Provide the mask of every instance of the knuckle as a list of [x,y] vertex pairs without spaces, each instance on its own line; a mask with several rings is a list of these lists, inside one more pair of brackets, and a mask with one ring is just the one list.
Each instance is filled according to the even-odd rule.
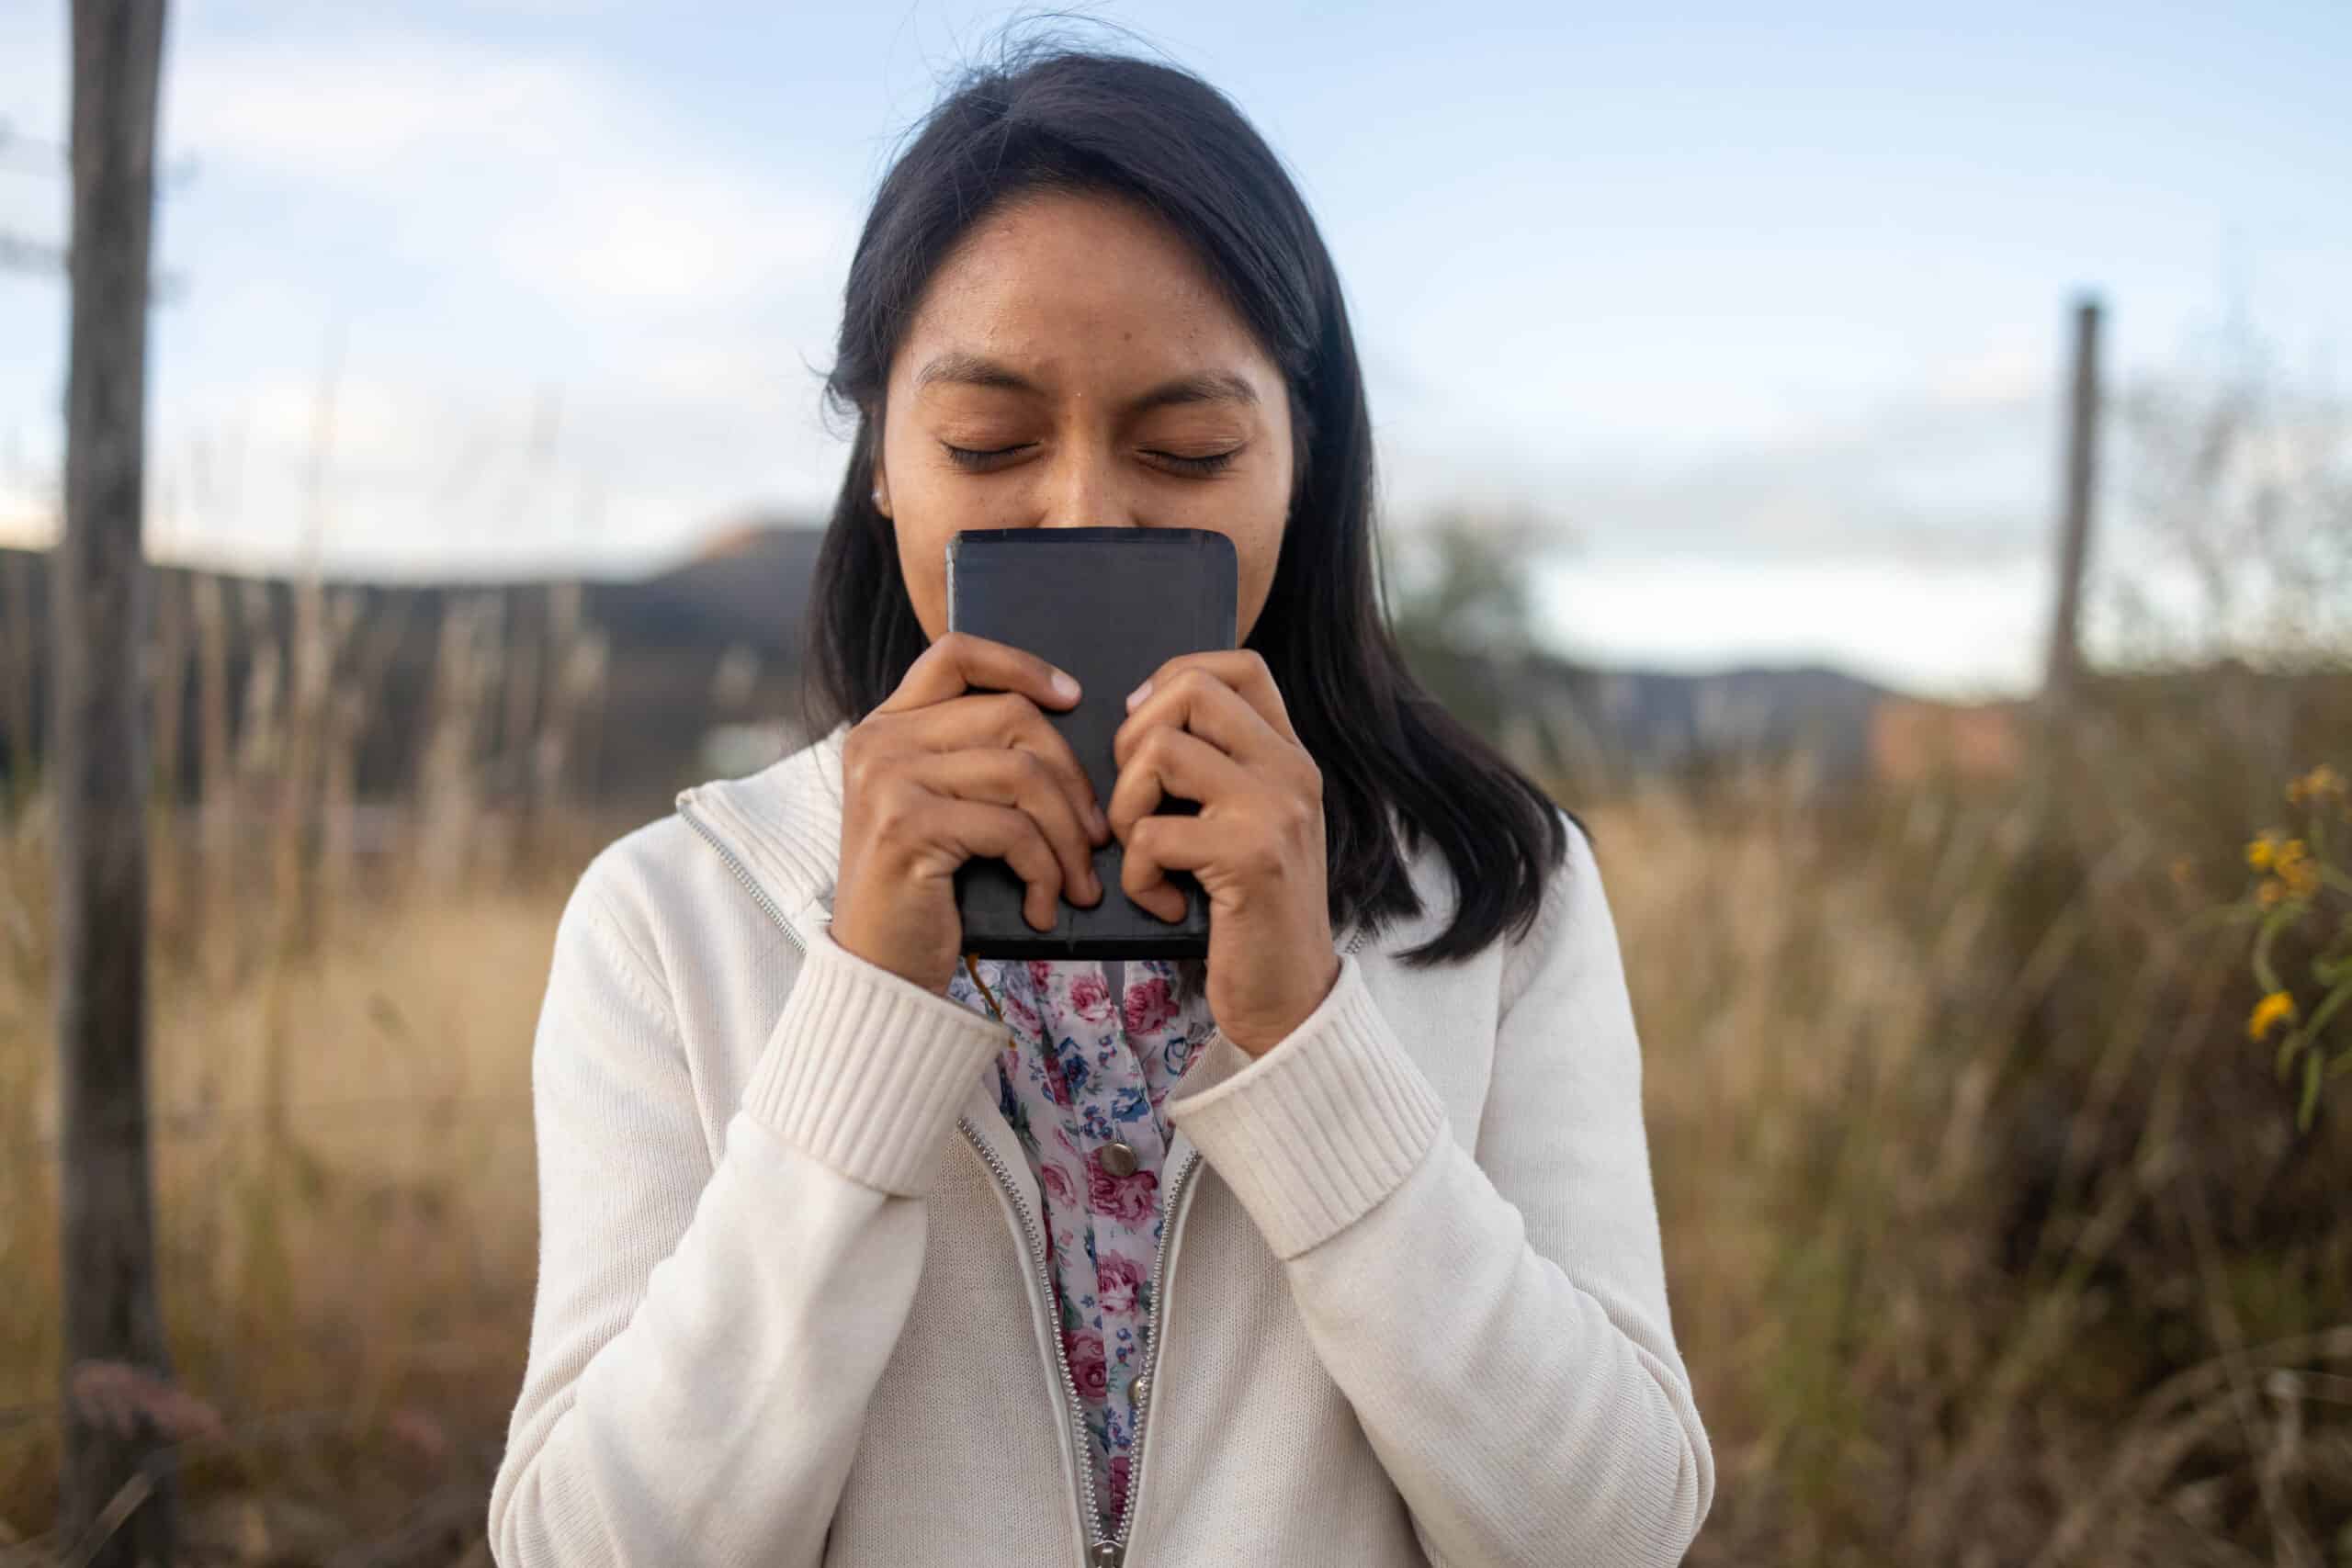
[[1254,834],[1247,837],[1238,844],[1238,858],[1243,874],[1253,879],[1270,878],[1282,873],[1287,863],[1283,843],[1272,834]]
[[842,761],[845,782],[854,781],[864,776],[872,759],[876,742],[871,719],[851,728],[844,737]]
[[1058,888],[1061,879],[1061,863],[1041,835],[1032,825],[1019,840],[1018,852],[1023,863],[1023,870],[1031,879]]
[[1053,769],[1034,752],[1024,750],[1015,750],[1006,753],[1011,759],[1016,790],[1026,799],[1049,801],[1060,797],[1060,786]]
[[1016,692],[1000,692],[983,698],[989,721],[1001,742],[1008,744],[1028,733],[1044,720],[1030,699]]
[[1321,792],[1319,773],[1316,773],[1310,768],[1299,776],[1299,787],[1279,792],[1279,808],[1283,825],[1295,831],[1315,825],[1321,817]]
[[1032,741],[1046,752],[1069,753],[1069,744],[1044,711],[1024,694],[1008,694],[1012,700],[1009,712],[1008,738]]
[[918,792],[906,780],[891,777],[877,781],[875,788],[869,791],[868,816],[876,837],[882,840],[896,840],[906,839],[920,815],[917,800]]

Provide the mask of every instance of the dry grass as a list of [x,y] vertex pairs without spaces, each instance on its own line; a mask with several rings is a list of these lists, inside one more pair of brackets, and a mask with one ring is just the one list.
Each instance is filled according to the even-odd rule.
[[[424,890],[346,902],[325,927],[290,943],[262,893],[212,901],[204,922],[159,930],[151,1047],[161,1284],[176,1376],[220,1420],[182,1447],[192,1561],[309,1562],[358,1540],[386,1537],[424,1506],[455,1520],[418,1561],[453,1561],[447,1540],[473,1531],[525,1347],[536,1254],[527,1049],[562,889],[547,882],[521,889]],[[36,944],[15,948],[0,978],[0,1268],[26,1287],[0,1295],[0,1543],[40,1536],[53,1515],[57,1425],[54,1108],[43,956]],[[10,840],[2,897],[33,906],[45,869],[24,834]]]
[[[2210,705],[2195,703],[2193,741],[2173,714],[2119,719],[2027,785],[1973,795],[1931,787],[1838,802],[1760,774],[1701,795],[1660,788],[1591,810],[1645,1032],[1650,1122],[1678,1325],[1715,1443],[1722,1485],[1695,1562],[2147,1564],[2352,1563],[2352,1231],[2342,1198],[2352,1151],[2341,1094],[2299,1138],[2291,1101],[2243,1037],[2246,981],[2222,942],[2187,935],[2200,893],[2180,889],[2171,862],[2193,851],[2218,897],[2264,797],[2324,740],[2309,729],[2213,739]],[[526,1055],[555,916],[591,832],[525,886],[508,876],[354,889],[300,942],[275,919],[267,877],[191,872],[192,895],[160,926],[154,1049],[164,1289],[179,1382],[221,1416],[186,1448],[189,1532],[225,1562],[312,1562],[368,1541],[384,1562],[486,1563],[481,1512],[527,1334],[534,1224]],[[55,1335],[39,827],[25,818],[0,851],[0,1269],[30,1286],[0,1295],[0,1535],[39,1542],[53,1510]]]
[[[2047,772],[1998,792],[1917,789],[1878,798],[1819,803],[1757,782],[1702,800],[1660,792],[1600,814],[1598,828],[1646,1043],[1646,1094],[1677,1320],[1723,1468],[1717,1505],[1695,1562],[2142,1564],[2352,1562],[2352,1227],[2343,1197],[2352,1143],[2340,1101],[2297,1136],[2293,1099],[2243,1030],[2253,990],[2227,933],[2194,933],[2191,916],[2244,873],[2232,863],[2246,829],[2237,788],[2155,767],[2180,716],[2120,705],[2051,750]],[[2210,767],[2249,771],[2245,754],[2212,754],[2225,723],[2192,703]]]

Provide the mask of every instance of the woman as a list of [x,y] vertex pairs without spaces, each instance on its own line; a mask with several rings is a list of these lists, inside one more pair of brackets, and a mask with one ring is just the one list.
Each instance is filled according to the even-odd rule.
[[[1403,670],[1374,599],[1371,429],[1338,278],[1311,219],[1274,156],[1225,98],[1184,73],[1126,58],[1049,51],[973,75],[933,112],[882,184],[853,263],[831,391],[858,424],[816,581],[812,651],[831,728],[755,777],[703,784],[590,865],[562,919],[534,1055],[543,1252],[528,1364],[489,1515],[503,1564],[1448,1564],[1673,1563],[1709,1508],[1713,1462],[1670,1329],[1639,1095],[1639,1053],[1609,909],[1581,828],[1419,693]],[[1074,694],[1036,658],[944,630],[944,544],[957,529],[1103,524],[1218,528],[1237,546],[1242,649],[1173,660],[1130,697],[1114,791],[1100,801],[1045,716]],[[970,855],[1003,856],[1028,881],[1028,918],[1116,896],[1173,919],[1191,872],[1212,912],[1204,964],[1004,964],[960,963],[952,874]],[[1121,889],[1096,886],[1089,857],[1113,835],[1125,847]],[[1201,803],[1191,818],[1154,810],[1164,794]]]

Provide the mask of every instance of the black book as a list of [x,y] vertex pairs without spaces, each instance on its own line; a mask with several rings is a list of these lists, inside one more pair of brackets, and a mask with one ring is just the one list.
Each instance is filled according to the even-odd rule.
[[[1126,714],[1125,696],[1170,659],[1184,653],[1233,648],[1237,642],[1238,559],[1230,538],[1212,529],[1080,526],[964,531],[953,536],[946,552],[949,626],[1032,651],[1079,680],[1083,694],[1072,709],[1041,711],[1069,742],[1106,808],[1117,776],[1112,742]],[[1114,836],[1092,857],[1104,897],[1091,909],[1062,899],[1054,929],[1036,931],[1022,915],[1025,885],[1005,862],[990,857],[968,860],[956,877],[965,950],[980,956],[1034,958],[1177,958],[1206,956],[1208,901],[1192,875],[1171,871],[1168,881],[1186,894],[1185,918],[1172,924],[1129,900],[1120,886],[1123,847]],[[1162,814],[1196,812],[1197,802],[1163,800]]]

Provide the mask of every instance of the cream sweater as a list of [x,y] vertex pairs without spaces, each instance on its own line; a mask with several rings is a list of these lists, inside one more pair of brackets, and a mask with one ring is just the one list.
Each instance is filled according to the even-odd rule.
[[1413,866],[1427,912],[1382,934],[1343,931],[1337,986],[1296,1032],[1254,1060],[1216,1036],[1172,1094],[1159,1306],[1125,1529],[1101,1540],[1058,1341],[1047,1314],[1039,1190],[983,1077],[1004,1027],[846,953],[827,933],[840,824],[840,729],[755,775],[684,791],[676,813],[614,842],[583,873],[562,916],[532,1058],[541,1217],[540,1269],[526,1370],[488,1509],[493,1557],[507,1568],[981,1564],[1170,1568],[1672,1564],[1710,1506],[1713,1461],[1671,1333],[1640,1100],[1640,1057],[1611,918],[1582,835],[1531,931],[1464,963],[1413,971],[1391,955],[1438,930],[1453,906],[1443,863],[1427,851]]

